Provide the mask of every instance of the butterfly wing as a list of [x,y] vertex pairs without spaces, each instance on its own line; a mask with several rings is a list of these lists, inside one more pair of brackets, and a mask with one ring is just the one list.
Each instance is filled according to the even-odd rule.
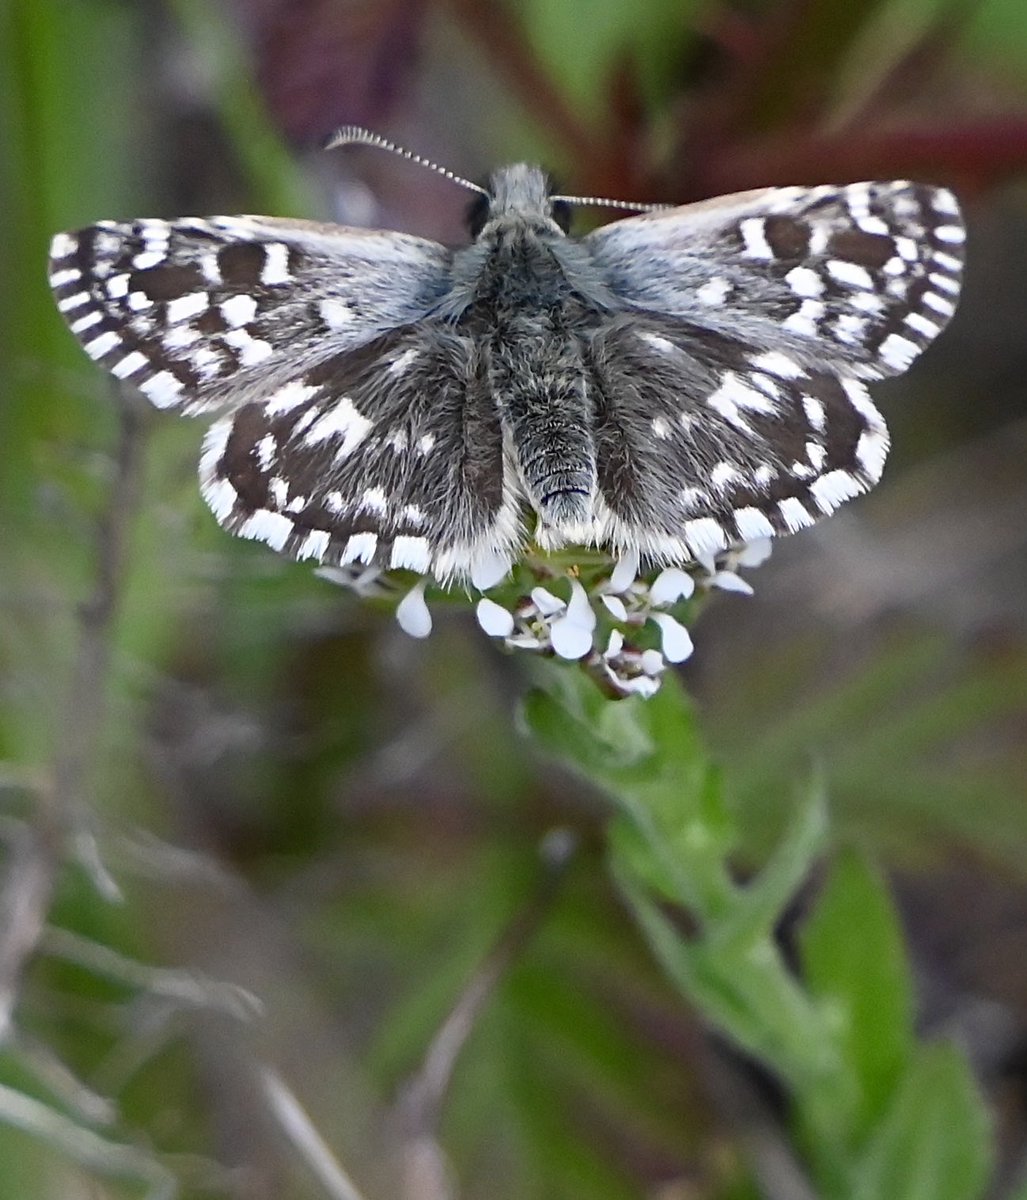
[[597,539],[620,549],[636,548],[667,562],[717,552],[732,542],[796,531],[877,483],[888,450],[888,432],[862,381],[902,372],[953,316],[960,287],[964,231],[955,199],[945,190],[900,182],[832,188],[773,188],[615,222],[584,239],[609,288],[625,306],[594,334],[589,353],[597,426]]
[[219,521],[235,534],[265,541],[277,550],[330,565],[361,563],[433,574],[438,580],[461,577],[481,578],[493,562],[508,564],[521,535],[519,505],[504,454],[498,411],[485,384],[478,343],[434,322],[423,321],[392,332],[359,350],[335,355],[258,400],[249,401],[211,427],[204,444],[200,470],[202,491]]
[[706,330],[745,341],[755,349],[784,351],[811,368],[833,369],[870,379],[902,372],[953,316],[960,287],[965,233],[957,201],[947,189],[899,181],[830,187],[763,189],[621,220],[595,231],[583,240],[610,288],[628,308],[682,318]]
[[275,218],[241,216],[103,223],[53,238],[49,276],[57,305],[87,353],[116,376],[138,387],[157,407],[196,414],[273,392],[296,375],[424,315],[448,289],[452,254],[436,243],[404,235]]

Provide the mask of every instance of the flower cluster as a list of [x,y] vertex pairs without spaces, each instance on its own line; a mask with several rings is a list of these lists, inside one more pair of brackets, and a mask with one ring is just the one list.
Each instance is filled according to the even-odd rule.
[[[688,626],[699,594],[715,589],[751,594],[753,590],[738,570],[758,566],[770,555],[770,540],[760,539],[682,566],[641,571],[638,555],[629,553],[616,562],[588,550],[569,555],[529,554],[516,565],[498,560],[476,564],[471,583],[477,593],[476,618],[482,630],[511,650],[525,650],[583,663],[612,695],[654,695],[668,663],[679,663],[691,656],[693,645]],[[422,577],[403,594],[396,608],[396,620],[406,633],[419,639],[430,635],[433,623],[426,593],[432,581]],[[366,596],[398,595],[396,575],[351,567],[324,569],[321,574]]]

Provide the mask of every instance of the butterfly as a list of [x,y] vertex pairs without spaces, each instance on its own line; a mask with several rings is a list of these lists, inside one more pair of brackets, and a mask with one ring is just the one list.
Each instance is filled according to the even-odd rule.
[[[652,207],[576,238],[568,235],[572,197],[555,196],[542,169],[517,163],[496,171],[475,196],[468,245],[454,248],[401,233],[257,216],[105,221],[53,238],[49,276],[58,308],[89,356],[160,409],[213,418],[203,442],[199,474],[203,495],[222,526],[299,559],[410,570],[443,582],[497,582],[532,539],[543,551],[581,544],[656,565],[683,564],[742,542],[796,532],[877,483],[888,451],[888,432],[866,383],[903,372],[953,317],[960,289],[965,232],[957,200],[944,188],[903,181],[759,189],[678,207]],[[346,129],[336,139],[394,146],[365,131]]]

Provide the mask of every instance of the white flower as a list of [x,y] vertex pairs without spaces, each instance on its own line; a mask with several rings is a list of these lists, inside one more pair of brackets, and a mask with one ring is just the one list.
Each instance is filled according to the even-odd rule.
[[415,638],[426,638],[432,630],[432,618],[424,597],[424,593],[427,580],[423,577],[407,594],[396,608],[396,619],[403,631]]
[[687,629],[670,614],[662,613],[655,613],[649,618],[660,627],[663,652],[664,658],[673,663],[679,663],[685,661],[693,652],[694,647]]
[[692,576],[678,568],[666,568],[657,577],[649,589],[650,602],[656,607],[667,607],[675,603],[680,599],[689,599],[695,591],[695,582]]
[[512,613],[487,597],[483,597],[478,603],[476,610],[476,614],[478,622],[483,631],[490,636],[507,638],[513,634],[515,626],[514,617]]
[[736,552],[735,561],[739,567],[754,568],[761,566],[771,555],[773,543],[771,538],[757,538],[745,544]]
[[606,594],[605,593],[600,596],[603,604],[615,619],[621,622],[627,621],[628,617],[626,606],[619,596]]
[[754,590],[750,584],[735,572],[729,571],[716,571],[708,581],[708,585],[723,590],[748,595],[754,594]]
[[553,621],[550,630],[551,644],[557,655],[567,659],[579,659],[592,650],[592,636],[598,620],[583,586],[576,580],[571,581],[571,597],[564,614]]

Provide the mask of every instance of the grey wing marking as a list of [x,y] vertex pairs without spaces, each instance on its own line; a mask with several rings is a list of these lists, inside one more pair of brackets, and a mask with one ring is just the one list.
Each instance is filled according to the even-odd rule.
[[51,246],[50,277],[58,308],[88,354],[116,376],[138,387],[156,406],[195,414],[266,394],[308,368],[425,315],[450,287],[451,252],[436,243],[399,234],[263,217],[237,216],[100,223],[75,233],[56,235]]
[[809,188],[769,188],[625,219],[600,228],[583,239],[607,285],[627,307],[684,319],[721,335],[742,338],[758,349],[786,351],[809,368],[833,369],[868,380],[902,372],[952,318],[960,289],[965,232],[957,200],[947,189],[898,181]]
[[218,520],[235,534],[261,540],[294,557],[335,565],[362,563],[434,574],[440,581],[473,575],[475,564],[493,555],[510,557],[521,536],[519,506],[505,467],[498,413],[485,389],[477,345],[439,326],[423,323],[390,333],[362,349],[337,355],[260,399],[250,401],[212,426],[205,440],[200,469],[202,491]]

